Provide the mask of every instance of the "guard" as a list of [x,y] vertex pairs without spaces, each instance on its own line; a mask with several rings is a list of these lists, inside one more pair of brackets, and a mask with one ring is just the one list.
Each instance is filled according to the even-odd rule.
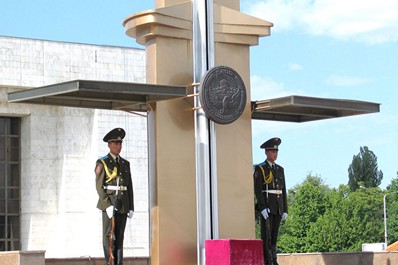
[[284,169],[279,165],[275,163],[278,155],[278,148],[281,143],[281,139],[276,137],[277,138],[272,138],[262,144],[260,148],[265,149],[266,159],[264,162],[255,166],[254,175],[254,187],[256,199],[257,200],[256,211],[261,212],[261,237],[263,241],[264,259],[264,264],[269,265],[278,265],[277,260],[277,245],[276,247],[278,233],[281,220],[286,220],[288,211],[285,180]]
[[130,162],[120,156],[123,140],[125,136],[125,131],[121,128],[115,128],[105,135],[103,141],[108,143],[109,153],[105,156],[97,160],[95,169],[96,179],[96,189],[99,196],[97,207],[102,211],[103,231],[103,244],[105,259],[107,265],[123,265],[123,248],[124,234],[127,218],[132,218],[134,211],[134,207],[133,186],[131,177]]

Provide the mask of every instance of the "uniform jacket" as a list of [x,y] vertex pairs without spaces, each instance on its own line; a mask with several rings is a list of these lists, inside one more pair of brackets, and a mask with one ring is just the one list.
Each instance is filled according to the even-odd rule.
[[[118,212],[124,214],[128,213],[130,210],[134,211],[134,204],[133,185],[131,177],[130,167],[130,163],[126,160],[119,156],[119,161],[120,167],[118,168],[116,162],[110,154],[109,154],[101,158],[96,161],[95,174],[96,172],[96,189],[99,196],[99,199],[96,207],[104,212],[108,206],[115,205],[117,199],[121,205]],[[103,187],[108,185],[117,186],[117,178],[119,178],[119,186],[124,186],[128,189],[123,191],[119,190],[117,197],[115,196],[116,192],[115,190],[107,190]],[[102,161],[104,161],[108,169],[108,172],[113,174],[115,166],[117,169],[117,174],[108,183],[107,181],[108,177],[104,165]]]
[[[273,170],[267,161],[262,163],[255,166],[254,175],[254,186],[255,194],[257,201],[256,210],[260,211],[260,212],[266,208],[270,208],[270,213],[276,215],[281,215],[285,212],[288,212],[285,180],[284,169],[279,165],[275,163],[275,170]],[[283,194],[277,194],[262,192],[268,190],[281,190]],[[272,172],[272,180],[270,177],[270,172]],[[265,183],[267,178],[270,183]],[[263,176],[263,169],[265,174]]]

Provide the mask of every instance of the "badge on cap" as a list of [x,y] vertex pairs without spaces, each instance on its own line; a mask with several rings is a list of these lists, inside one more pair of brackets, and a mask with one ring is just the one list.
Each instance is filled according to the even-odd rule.
[[124,129],[120,128],[115,128],[106,134],[103,139],[104,142],[122,142],[125,136],[125,133]]
[[268,140],[261,145],[260,148],[268,150],[278,150],[278,147],[281,143],[281,139],[277,137],[275,137]]

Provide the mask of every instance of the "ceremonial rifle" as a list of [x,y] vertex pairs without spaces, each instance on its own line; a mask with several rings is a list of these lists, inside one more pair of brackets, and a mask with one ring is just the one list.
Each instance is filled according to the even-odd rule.
[[[270,265],[272,265],[272,261],[271,236],[271,231],[270,212],[268,213],[268,217],[269,218],[265,219],[266,233],[266,252],[268,252],[263,254],[266,255],[267,264]],[[266,191],[266,199],[268,207],[269,207],[269,201],[268,184],[272,181],[273,177],[273,174],[271,170],[270,172],[267,179],[265,177],[265,173],[263,170],[264,181],[265,179]]]
[[267,264],[270,265],[272,264],[272,258],[271,241],[271,230],[270,219],[270,215],[266,220],[265,218],[266,234],[266,252],[268,253],[264,253],[266,256]]
[[[114,205],[113,210],[113,214],[111,220],[111,227],[109,239],[109,265],[114,265],[114,243],[115,237],[114,239],[115,227],[115,219],[116,205]],[[115,196],[117,201],[117,197],[119,189],[119,178],[117,178],[117,185]]]

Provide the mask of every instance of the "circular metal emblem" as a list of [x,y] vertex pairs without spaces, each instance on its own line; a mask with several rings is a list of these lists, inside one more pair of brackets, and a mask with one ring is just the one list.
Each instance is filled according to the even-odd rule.
[[217,66],[207,71],[200,84],[199,96],[202,107],[207,117],[213,121],[220,124],[228,124],[233,122],[239,118],[245,109],[246,103],[246,89],[243,80],[236,71],[229,67],[225,66]]

